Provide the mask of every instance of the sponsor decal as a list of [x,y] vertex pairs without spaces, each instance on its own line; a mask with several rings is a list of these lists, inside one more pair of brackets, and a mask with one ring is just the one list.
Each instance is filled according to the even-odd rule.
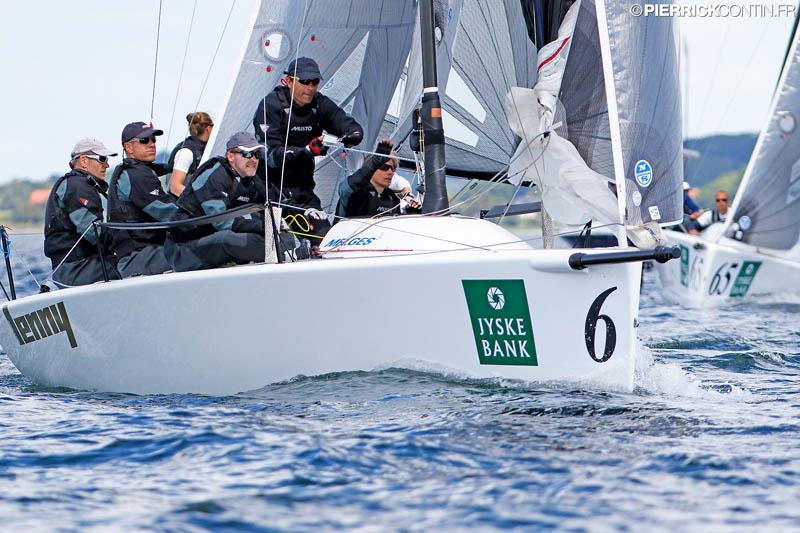
[[523,280],[462,280],[480,365],[518,365],[537,366],[538,363],[528,302]]
[[83,197],[79,197],[79,199],[80,203],[84,205],[84,206],[88,206],[89,202],[89,200]]
[[58,303],[14,318],[9,311],[7,305],[3,305],[3,312],[21,346],[30,343],[64,332],[66,334],[72,349],[78,346],[64,303],[59,301]]
[[682,286],[688,287],[689,272],[689,248],[682,244],[679,246],[681,251],[680,264],[680,282]]
[[310,126],[293,126],[290,131],[302,131],[300,132],[312,131],[313,127],[313,126],[308,125]]
[[161,192],[161,190],[159,189],[155,189],[151,191],[150,190],[149,194],[155,196],[159,196]]
[[322,248],[333,248],[342,246],[346,245],[353,246],[363,246],[371,244],[374,241],[378,239],[378,237],[356,237],[349,239],[343,238],[333,239],[322,245]]
[[648,208],[650,216],[653,221],[657,221],[661,219],[660,211],[658,206],[651,206]]
[[652,168],[649,162],[645,160],[638,160],[635,166],[635,178],[638,184],[643,187],[648,187],[652,183],[653,173]]
[[742,297],[746,295],[762,263],[761,261],[744,261],[740,269],[731,289],[730,297]]
[[237,199],[237,201],[248,202],[250,201],[250,198],[246,196],[239,196]]

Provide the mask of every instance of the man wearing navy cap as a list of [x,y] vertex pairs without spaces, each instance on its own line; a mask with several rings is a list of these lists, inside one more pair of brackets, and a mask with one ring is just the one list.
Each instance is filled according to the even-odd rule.
[[[315,157],[327,155],[328,148],[322,141],[323,131],[340,137],[341,142],[347,147],[359,144],[363,137],[363,128],[332,100],[317,91],[322,78],[319,67],[313,59],[302,57],[291,62],[285,72],[286,76],[276,88],[260,101],[253,118],[253,124],[257,138],[266,144],[268,152],[267,162],[269,182],[279,188],[283,171],[283,193],[290,198],[290,203],[303,209],[313,226],[313,233],[321,237],[330,227],[325,213],[321,211],[321,202],[314,192]],[[318,245],[322,238],[313,239],[313,244]]]
[[[215,157],[202,164],[189,179],[177,202],[179,209],[173,220],[182,220],[207,215],[216,215],[245,204],[265,204],[266,196],[264,186],[256,176],[259,160],[257,154],[265,148],[248,132],[238,132],[227,141],[225,157]],[[212,268],[231,262],[244,263],[254,261],[263,262],[265,255],[264,220],[260,213],[222,220],[201,226],[171,228],[165,244],[165,253],[175,271],[185,271]]]
[[[163,131],[142,122],[132,122],[122,130],[121,141],[126,155],[122,164],[116,167],[110,181],[108,203],[109,221],[132,223],[169,221],[178,210],[171,195],[164,191],[158,177],[169,172],[169,166],[155,163],[156,154],[156,137],[163,135]],[[115,251],[119,260],[118,269],[123,277],[163,273],[171,268],[162,251],[166,230],[127,230],[113,230]]]
[[105,196],[108,186],[105,181],[105,173],[109,166],[108,158],[118,156],[97,139],[83,138],[72,148],[70,164],[71,171],[57,180],[52,189],[46,205],[44,253],[51,259],[53,271],[53,282],[63,287],[91,284],[104,280],[100,252],[104,252],[109,279],[120,279],[114,267],[116,262],[113,255],[105,250],[104,238],[98,239],[92,224],[103,221],[103,206],[101,196]]

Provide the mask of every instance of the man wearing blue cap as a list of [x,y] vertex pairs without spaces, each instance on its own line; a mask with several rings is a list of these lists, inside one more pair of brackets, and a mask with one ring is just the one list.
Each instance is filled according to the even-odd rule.
[[[178,210],[174,197],[164,191],[158,177],[169,172],[169,166],[154,163],[156,156],[156,137],[163,135],[163,131],[142,122],[134,122],[125,126],[122,132],[121,139],[126,157],[121,165],[116,167],[110,181],[108,203],[109,221],[130,223],[163,222],[169,221]],[[122,277],[157,274],[170,270],[170,266],[164,255],[163,246],[166,230],[113,230],[115,251],[119,260],[118,269]]]
[[[326,155],[328,148],[322,141],[323,131],[340,137],[341,142],[347,147],[359,144],[363,137],[363,128],[330,98],[317,92],[322,78],[319,67],[313,59],[301,57],[289,64],[281,84],[260,101],[253,118],[253,124],[257,138],[267,146],[268,179],[271,184],[279,186],[283,175],[283,193],[290,198],[290,203],[302,209],[313,225],[313,233],[321,237],[330,227],[325,213],[321,211],[321,202],[314,192],[315,157]],[[322,238],[314,239],[313,244],[318,245]]]
[[118,156],[97,139],[86,138],[79,140],[72,150],[70,163],[71,171],[57,180],[52,189],[46,205],[44,253],[51,259],[53,271],[52,279],[58,286],[74,286],[91,284],[104,279],[100,252],[105,256],[106,269],[109,279],[120,279],[114,267],[116,263],[114,256],[106,251],[104,239],[91,227],[94,223],[103,221],[103,207],[101,195],[105,197],[108,186],[105,181],[105,173],[109,166],[108,158]]
[[[216,215],[248,203],[263,204],[267,201],[263,184],[256,177],[259,160],[257,156],[264,147],[248,132],[238,132],[227,141],[225,157],[215,157],[200,166],[187,183],[177,202],[179,209],[173,220],[182,220],[207,215]],[[200,226],[172,228],[165,243],[165,253],[175,271],[185,271],[212,268],[231,262],[241,263],[265,261],[264,218],[257,213],[223,220]]]

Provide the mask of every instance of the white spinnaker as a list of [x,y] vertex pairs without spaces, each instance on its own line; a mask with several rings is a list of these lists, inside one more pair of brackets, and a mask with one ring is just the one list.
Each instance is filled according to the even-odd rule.
[[742,241],[750,245],[777,250],[796,249],[786,254],[798,259],[800,231],[800,151],[800,134],[797,130],[797,120],[800,115],[800,32],[796,29],[770,109],[769,117],[760,134],[726,223],[728,227],[735,223],[742,231]]
[[[418,14],[415,0],[262,0],[253,19],[252,28],[222,114],[218,117],[205,157],[224,152],[225,143],[231,134],[241,130],[252,131],[253,114],[260,100],[279,83],[288,64],[296,57],[310,57],[319,63],[324,81],[321,91],[349,110],[366,131],[361,147],[371,148],[374,144],[411,44],[411,34]],[[331,158],[322,160],[315,178],[318,184],[317,193],[323,201],[323,208],[330,211],[335,208],[337,183],[349,169],[355,170],[361,158],[354,154],[345,159],[337,159],[338,167]]]

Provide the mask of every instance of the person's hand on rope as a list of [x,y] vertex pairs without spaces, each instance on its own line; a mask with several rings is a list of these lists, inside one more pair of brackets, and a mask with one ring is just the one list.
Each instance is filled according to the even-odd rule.
[[327,219],[327,215],[324,211],[313,208],[308,208],[310,209],[305,210],[303,214],[308,218],[315,220],[320,220]]
[[319,136],[312,139],[305,148],[308,153],[314,156],[322,156],[326,155],[328,151],[328,147],[323,142],[323,137]]
[[340,142],[346,147],[351,147],[357,145],[361,142],[363,138],[363,134],[359,131],[355,131],[344,135],[340,138]]
[[421,204],[417,200],[412,194],[408,193],[401,197],[400,202],[400,207],[402,212],[408,209],[416,211],[421,209]]

